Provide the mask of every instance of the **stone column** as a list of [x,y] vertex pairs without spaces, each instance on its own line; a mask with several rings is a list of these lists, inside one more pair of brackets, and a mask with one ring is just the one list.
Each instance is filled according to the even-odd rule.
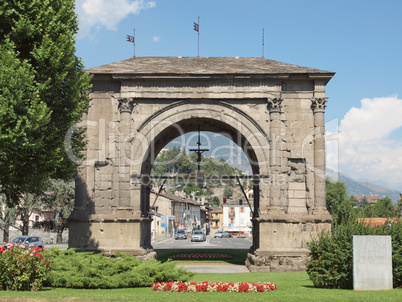
[[[282,106],[281,104],[283,100],[280,98],[276,98],[272,99],[268,99],[268,108],[270,115],[270,137],[271,141],[270,152],[270,172],[271,176],[275,175],[275,179],[281,172],[281,163],[282,159],[281,146],[281,110]],[[270,189],[270,194],[269,198],[270,202],[268,210],[274,212],[284,213],[283,208],[281,201],[281,191],[280,187],[276,184],[272,182]]]
[[324,115],[326,104],[328,98],[313,98],[311,106],[314,116],[314,201],[313,214],[328,214],[326,207],[326,178],[325,173],[326,169],[325,156],[325,122]]
[[130,143],[127,141],[131,131],[130,123],[131,125],[131,113],[133,109],[134,104],[132,99],[124,98],[118,98],[118,108],[120,112],[119,142],[119,173],[118,171],[119,179],[119,209],[122,210],[126,209],[130,209],[130,168],[128,160],[127,155],[130,155]]

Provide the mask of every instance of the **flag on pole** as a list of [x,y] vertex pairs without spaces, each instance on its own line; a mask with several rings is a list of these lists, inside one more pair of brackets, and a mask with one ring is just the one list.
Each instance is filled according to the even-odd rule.
[[198,32],[199,32],[199,24],[194,22],[193,23],[193,29]]
[[198,17],[198,23],[194,22],[193,23],[193,28],[198,34],[198,44],[197,57],[199,57],[199,40],[200,34],[199,29],[200,21],[200,17]]
[[127,41],[133,43],[135,43],[135,39],[134,36],[126,35],[127,37]]

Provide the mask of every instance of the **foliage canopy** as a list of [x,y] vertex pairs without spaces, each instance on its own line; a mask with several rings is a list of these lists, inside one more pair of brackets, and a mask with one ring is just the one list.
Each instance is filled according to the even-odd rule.
[[[75,54],[75,35],[78,30],[78,24],[74,9],[75,0],[33,0],[31,1],[4,1],[0,3],[0,63],[2,67],[0,73],[0,178],[1,192],[6,194],[8,203],[16,204],[22,193],[41,193],[50,177],[66,179],[71,177],[76,168],[76,164],[68,159],[64,144],[64,139],[69,129],[79,121],[83,113],[87,110],[89,102],[90,75],[84,72],[82,62]],[[73,140],[66,148],[78,155],[83,146],[83,131],[75,131]]]

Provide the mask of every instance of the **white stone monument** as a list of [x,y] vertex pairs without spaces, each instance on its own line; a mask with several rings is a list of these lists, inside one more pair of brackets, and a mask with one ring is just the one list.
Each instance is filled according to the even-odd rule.
[[353,285],[355,290],[386,290],[393,289],[392,268],[392,251],[391,236],[353,236]]

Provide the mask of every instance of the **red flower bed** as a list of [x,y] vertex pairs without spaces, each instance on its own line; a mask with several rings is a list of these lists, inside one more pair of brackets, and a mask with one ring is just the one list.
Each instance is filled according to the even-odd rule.
[[201,253],[200,253],[192,253],[188,254],[179,254],[171,256],[172,259],[175,260],[213,260],[226,259],[230,259],[233,257],[232,256],[224,254]]
[[152,284],[152,289],[155,291],[185,292],[237,292],[241,293],[254,292],[269,292],[277,289],[277,285],[274,283],[270,283],[268,282],[264,283],[238,282],[239,283],[224,282],[220,283],[203,281],[205,282],[175,282],[157,282]]

